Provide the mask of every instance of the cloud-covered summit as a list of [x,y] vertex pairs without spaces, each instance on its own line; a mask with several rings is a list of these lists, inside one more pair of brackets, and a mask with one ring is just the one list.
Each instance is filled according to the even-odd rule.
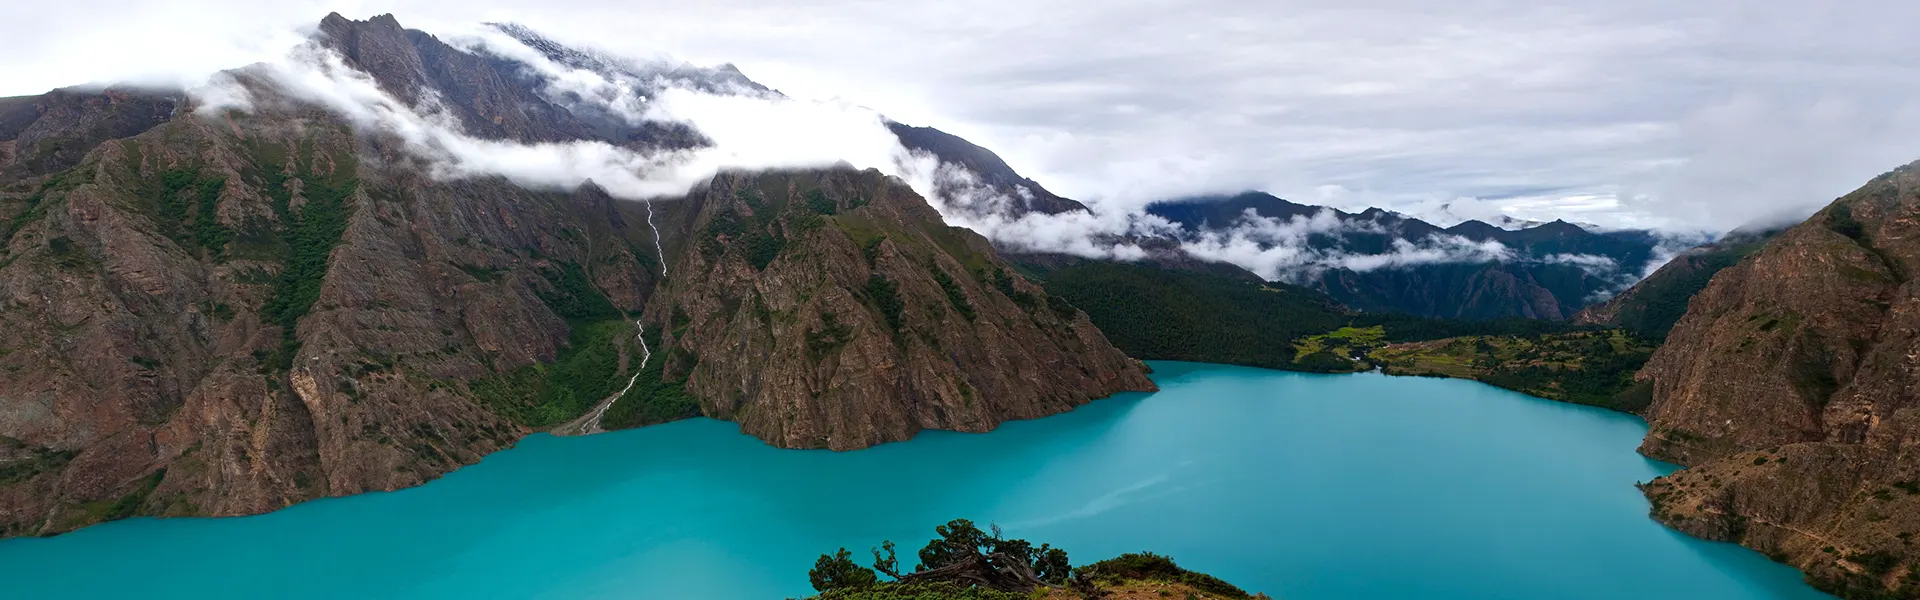
[[1377,206],[1421,217],[1443,203],[1462,218],[1589,222],[1614,227],[1727,230],[1756,219],[1806,212],[1920,151],[1920,83],[1912,64],[1920,43],[1904,26],[1920,18],[1920,4],[1883,0],[1825,3],[1738,0],[1585,2],[1504,0],[1439,4],[1401,0],[1019,2],[1000,0],[956,4],[730,0],[666,6],[584,0],[389,1],[385,2],[188,0],[168,3],[9,3],[0,7],[0,21],[22,25],[0,40],[0,53],[25,58],[0,65],[0,94],[29,94],[88,81],[177,80],[276,57],[288,46],[286,32],[332,9],[359,15],[392,10],[426,31],[447,32],[479,21],[516,22],[622,56],[674,55],[699,64],[730,63],[795,99],[844,99],[908,123],[933,124],[990,148],[1056,193],[1089,203],[1136,208],[1157,199],[1253,189],[1348,210]]
[[[533,187],[573,188],[591,181],[617,198],[646,201],[682,195],[720,171],[804,168],[844,164],[880,170],[912,184],[951,224],[975,229],[1008,251],[1114,260],[1202,260],[1234,264],[1266,279],[1311,282],[1331,272],[1357,274],[1455,264],[1505,263],[1565,266],[1593,280],[1577,286],[1582,297],[1626,284],[1625,273],[1641,273],[1650,243],[1592,254],[1579,249],[1544,251],[1477,220],[1446,229],[1377,208],[1355,214],[1291,203],[1266,194],[1162,203],[1139,208],[1108,203],[1089,206],[1059,196],[1016,171],[992,151],[936,129],[903,125],[869,109],[840,102],[800,101],[753,82],[735,68],[701,68],[670,60],[637,60],[558,42],[520,25],[487,25],[438,36],[405,28],[390,14],[356,22],[334,14],[286,56],[223,75],[193,89],[203,114],[256,109],[257,96],[315,104],[344,116],[365,132],[393,138],[432,176],[443,178],[499,176]],[[1553,228],[1551,223],[1516,232],[1528,236]]]

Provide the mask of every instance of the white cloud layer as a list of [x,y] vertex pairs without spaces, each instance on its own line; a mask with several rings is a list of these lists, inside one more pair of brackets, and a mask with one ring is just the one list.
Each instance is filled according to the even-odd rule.
[[1362,272],[1380,269],[1444,263],[1480,263],[1524,259],[1498,241],[1477,242],[1458,235],[1437,234],[1421,239],[1394,238],[1388,253],[1362,254],[1323,244],[1317,247],[1308,243],[1316,237],[1340,237],[1355,233],[1384,233],[1379,225],[1370,221],[1342,221],[1330,210],[1322,210],[1311,216],[1294,216],[1288,219],[1263,217],[1249,210],[1229,228],[1202,233],[1182,243],[1183,250],[1199,258],[1238,265],[1266,279],[1298,281],[1328,270],[1342,268]]
[[[876,112],[842,103],[799,101],[776,97],[719,95],[668,87],[642,104],[631,82],[614,82],[592,72],[559,66],[510,39],[490,42],[489,50],[501,51],[508,43],[526,52],[514,53],[551,80],[555,97],[572,92],[579,102],[591,102],[633,122],[658,121],[689,123],[714,143],[692,150],[643,153],[596,141],[529,144],[479,138],[464,133],[458,121],[430,97],[411,107],[384,92],[369,75],[347,65],[337,53],[315,44],[300,44],[282,57],[253,66],[280,93],[329,108],[361,128],[394,136],[437,177],[503,176],[524,186],[571,189],[591,180],[619,199],[642,200],[681,195],[721,170],[817,167],[847,162],[861,168],[892,168],[904,152]],[[231,77],[221,74],[189,88],[207,111],[251,108],[254,102]]]
[[1439,4],[1412,0],[1116,0],[1109,2],[997,0],[963,3],[880,3],[855,0],[716,0],[697,4],[592,0],[292,0],[287,2],[104,0],[90,3],[0,2],[0,22],[12,24],[0,50],[19,59],[0,65],[0,94],[28,94],[88,81],[174,81],[277,56],[287,45],[280,32],[335,10],[359,18],[392,11],[407,25],[437,32],[478,21],[516,21],[632,56],[674,55],[699,63],[734,62],[754,78],[802,99],[841,97],[911,123],[933,124],[1000,152],[1017,168],[1063,195],[1119,208],[1162,197],[1253,188],[1300,200],[1378,206],[1410,213],[1444,202],[1460,215],[1587,221],[1606,225],[1726,229],[1773,215],[1803,213],[1920,154],[1920,42],[1907,25],[1920,20],[1920,4],[1885,0],[1810,3],[1779,0],[1618,1],[1518,0]]

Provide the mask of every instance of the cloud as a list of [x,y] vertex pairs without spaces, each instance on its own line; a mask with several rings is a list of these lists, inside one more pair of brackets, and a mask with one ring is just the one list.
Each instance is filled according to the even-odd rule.
[[1600,277],[1610,277],[1618,275],[1620,266],[1616,260],[1607,256],[1598,255],[1561,253],[1544,256],[1537,259],[1539,263],[1547,264],[1573,266],[1578,268],[1590,275]]
[[[1477,242],[1458,235],[1435,234],[1416,240],[1394,237],[1386,253],[1356,253],[1339,244],[1337,239],[1355,233],[1387,234],[1376,222],[1364,220],[1342,220],[1329,208],[1308,216],[1295,215],[1288,219],[1263,217],[1249,210],[1229,227],[1191,235],[1180,245],[1186,252],[1204,259],[1235,264],[1267,279],[1299,282],[1328,270],[1347,269],[1359,272],[1445,263],[1480,263],[1521,259],[1504,244],[1492,240]],[[1333,241],[1315,244],[1316,237]]]
[[796,99],[844,98],[910,123],[935,125],[998,151],[1015,167],[1059,193],[1122,212],[1152,199],[1257,188],[1302,201],[1333,188],[1346,200],[1420,215],[1419,207],[1447,202],[1461,216],[1495,214],[1535,220],[1562,218],[1618,226],[1725,230],[1770,214],[1803,213],[1920,154],[1920,40],[1904,25],[1920,19],[1920,4],[1890,0],[1820,3],[1750,0],[1658,1],[1503,0],[1441,4],[1411,0],[1190,0],[1119,0],[1097,3],[990,0],[960,4],[806,0],[726,0],[658,7],[594,0],[381,0],[295,0],[287,2],[105,0],[92,3],[2,3],[0,21],[19,25],[0,41],[0,53],[25,58],[0,65],[0,94],[27,94],[87,81],[198,81],[214,71],[273,58],[289,44],[273,41],[280,31],[336,10],[358,18],[393,11],[408,25],[439,32],[478,20],[515,21],[631,56],[669,54],[703,64],[729,62]]
[[[1393,240],[1387,252],[1366,254],[1347,251],[1337,240],[1351,234],[1390,234],[1372,220],[1343,220],[1332,210],[1284,219],[1263,217],[1250,209],[1225,230],[1192,233],[1137,208],[1095,204],[1095,210],[1050,214],[1020,210],[1034,194],[1026,188],[994,189],[969,170],[902,147],[876,112],[842,102],[801,101],[752,89],[696,90],[647,67],[596,53],[596,71],[560,64],[510,36],[485,28],[452,40],[460,47],[514,61],[541,83],[544,96],[576,110],[593,109],[633,125],[654,122],[683,123],[697,131],[710,143],[693,149],[641,151],[597,141],[528,144],[470,136],[431,92],[412,107],[385,93],[370,76],[347,65],[342,57],[318,43],[303,43],[278,60],[252,66],[244,72],[268,83],[275,93],[327,107],[363,129],[395,137],[433,176],[451,179],[497,175],[530,187],[571,189],[591,180],[619,199],[642,200],[680,196],[721,170],[817,167],[842,163],[881,169],[904,180],[935,207],[949,224],[975,229],[1003,248],[1024,252],[1057,253],[1100,259],[1139,260],[1149,255],[1138,239],[1181,240],[1180,247],[1196,257],[1236,264],[1269,279],[1301,279],[1329,269],[1364,271],[1441,263],[1528,260],[1574,265],[1593,273],[1616,268],[1609,258],[1559,254],[1538,259],[1519,257],[1498,242],[1475,242],[1452,234]],[[204,112],[254,109],[258,100],[232,75],[219,74],[192,89]]]
[[[597,141],[528,144],[474,137],[462,131],[459,123],[432,95],[411,107],[384,92],[370,76],[346,64],[338,54],[317,44],[303,43],[279,59],[248,68],[280,93],[328,108],[363,129],[393,136],[437,178],[501,176],[528,187],[571,189],[591,180],[619,199],[644,200],[681,195],[721,170],[817,167],[847,162],[861,168],[891,168],[904,151],[876,112],[843,104],[789,100],[783,97],[715,94],[675,87],[659,87],[655,96],[639,98],[631,81],[613,81],[592,72],[560,66],[532,54],[504,50],[510,39],[488,41],[490,50],[523,58],[549,82],[549,93],[607,109],[635,123],[653,121],[691,124],[713,143],[689,150],[642,152]],[[231,76],[219,75],[191,88],[203,111],[251,110],[257,101]]]
[[1136,243],[1126,240],[1130,236],[1169,236],[1177,230],[1177,226],[1163,219],[1140,212],[1078,211],[1054,214],[1008,210],[1023,203],[1032,193],[1022,187],[1010,196],[983,183],[976,174],[951,163],[943,163],[931,154],[903,151],[896,162],[895,173],[935,208],[949,225],[969,228],[983,235],[1000,247],[1020,252],[1065,254],[1089,258],[1132,261],[1144,258],[1149,254]]
[[481,26],[447,37],[446,42],[469,53],[490,55],[516,62],[544,84],[542,92],[548,100],[572,111],[584,106],[609,113],[630,124],[638,124],[648,120],[646,98],[641,95],[641,86],[647,83],[634,76],[616,72],[604,73],[559,65],[540,52],[494,27]]

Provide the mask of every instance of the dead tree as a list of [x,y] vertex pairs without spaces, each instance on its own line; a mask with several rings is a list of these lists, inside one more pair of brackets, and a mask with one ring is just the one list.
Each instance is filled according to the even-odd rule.
[[897,563],[891,556],[893,549],[888,543],[888,556],[883,559],[879,551],[875,551],[876,569],[901,583],[924,582],[948,582],[964,587],[977,586],[1005,592],[1028,593],[1041,588],[1064,589],[1060,586],[1041,580],[1026,561],[1003,552],[982,554],[978,548],[967,545],[949,545],[953,558],[942,565],[904,574],[897,573]]

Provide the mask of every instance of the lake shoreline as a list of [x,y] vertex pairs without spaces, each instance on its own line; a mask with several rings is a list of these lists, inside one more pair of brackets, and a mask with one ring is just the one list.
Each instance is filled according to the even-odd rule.
[[[1288,598],[1360,598],[1415,594],[1510,598],[1522,592],[1580,598],[1578,587],[1632,594],[1679,591],[1703,598],[1743,598],[1756,589],[1811,600],[1797,573],[1737,546],[1695,540],[1652,523],[1633,484],[1669,469],[1630,453],[1646,426],[1638,417],[1528,397],[1481,384],[1365,373],[1330,376],[1201,363],[1154,362],[1161,393],[1121,394],[1050,418],[1011,422],[988,434],[925,431],[913,440],[854,452],[788,452],[744,435],[733,422],[697,419],[585,437],[532,436],[425,486],[314,501],[244,518],[135,519],[55,537],[0,540],[0,595],[93,597],[125,590],[65,573],[80,565],[115,569],[156,597],[245,596],[220,578],[298,582],[315,598],[370,594],[415,600],[461,597],[484,585],[518,596],[572,590],[585,597],[617,597],[633,589],[739,600],[804,594],[806,565],[824,549],[912,537],[954,516],[1001,524],[1022,537],[1053,540],[1086,559],[1149,549],[1228,580]],[[1393,565],[1398,575],[1351,571],[1342,557]],[[364,572],[364,583],[313,580],[318,572]],[[1582,566],[1556,577],[1538,561],[1552,559]],[[1408,541],[1454,548],[1441,554],[1418,551]],[[1642,581],[1606,584],[1624,571],[1641,573]],[[1480,556],[1480,563],[1460,563],[1447,556]],[[1403,586],[1381,596],[1380,580]],[[294,547],[265,541],[303,539]]]

